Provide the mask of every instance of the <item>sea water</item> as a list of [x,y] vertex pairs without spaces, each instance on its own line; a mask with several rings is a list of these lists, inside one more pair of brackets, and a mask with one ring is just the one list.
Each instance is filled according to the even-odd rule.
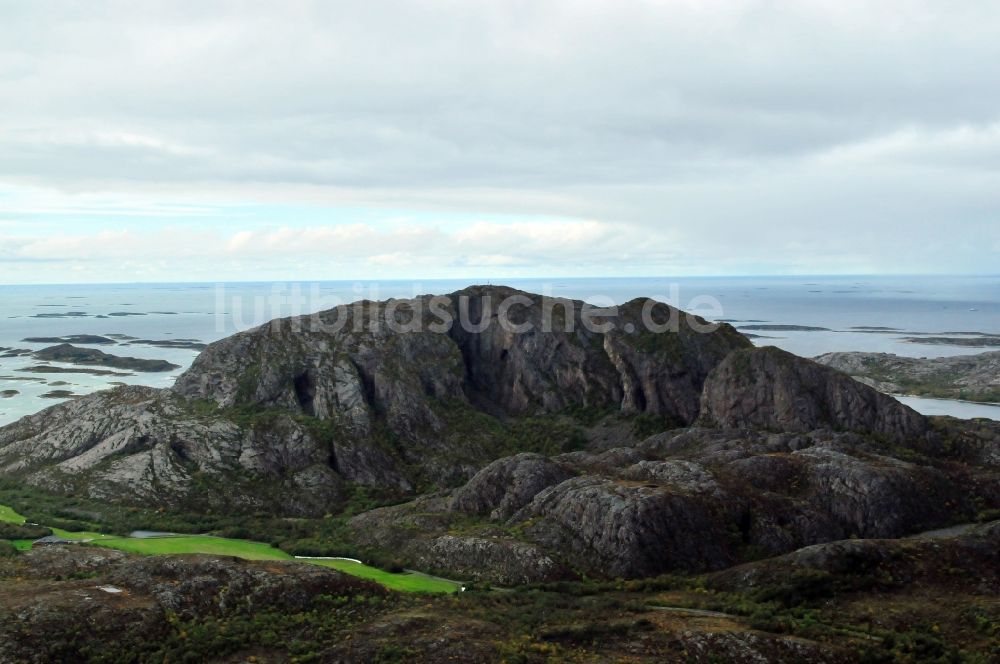
[[[502,279],[495,282],[533,292],[585,300],[604,307],[647,295],[715,320],[731,321],[735,326],[780,325],[826,328],[821,330],[751,331],[757,345],[774,345],[807,358],[831,351],[872,351],[919,357],[980,353],[992,349],[907,342],[905,336],[966,333],[1000,334],[1000,277],[864,276],[790,277]],[[60,337],[79,334],[124,335],[140,340],[192,340],[208,343],[280,316],[309,313],[360,299],[380,299],[455,291],[473,282],[453,280],[404,281],[193,284],[44,285],[0,287],[0,347],[35,351],[52,344],[22,341],[28,337]],[[164,373],[127,372],[129,376],[96,376],[78,373],[31,373],[23,370],[43,363],[27,355],[0,358],[0,391],[13,390],[18,394],[0,400],[0,425],[60,401],[46,395],[62,389],[78,396],[121,383],[168,387],[198,354],[196,350],[147,346],[124,339],[114,346],[89,346],[115,355],[166,360],[180,367]],[[1000,407],[943,400],[909,398],[905,401],[923,413],[1000,419]],[[893,328],[877,331],[858,328]]]

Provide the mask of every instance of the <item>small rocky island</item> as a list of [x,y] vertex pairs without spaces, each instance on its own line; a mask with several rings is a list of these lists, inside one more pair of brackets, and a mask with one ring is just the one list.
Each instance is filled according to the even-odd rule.
[[991,403],[1000,403],[1000,350],[978,354],[931,358],[913,358],[884,353],[842,352],[824,354],[815,358],[816,362],[839,370],[883,392]]
[[68,343],[57,344],[32,353],[33,358],[41,361],[66,363],[83,366],[97,366],[123,370],[146,372],[162,372],[171,371],[181,367],[163,360],[156,360],[117,356],[92,348],[81,348]]

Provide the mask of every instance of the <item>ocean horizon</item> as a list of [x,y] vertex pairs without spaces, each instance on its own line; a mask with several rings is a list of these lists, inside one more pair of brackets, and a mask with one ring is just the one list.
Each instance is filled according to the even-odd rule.
[[[430,293],[448,293],[485,280],[428,279],[351,281],[24,285],[3,286],[6,319],[0,329],[0,424],[6,424],[61,401],[124,383],[166,388],[190,365],[203,345],[279,317],[312,313],[362,299],[401,298]],[[921,343],[918,336],[945,333],[954,336],[1000,333],[1000,276],[850,276],[531,278],[496,279],[491,281],[531,292],[583,300],[602,306],[623,303],[636,297],[651,297],[712,320],[726,321],[754,336],[754,344],[775,346],[807,358],[834,351],[868,351],[926,358],[981,353],[990,348]],[[31,354],[54,344],[50,341],[76,335],[111,336],[114,345],[89,346],[115,355],[170,362],[178,368],[160,372],[114,371],[112,375],[91,375],[63,362],[41,362]],[[906,396],[901,400],[922,413],[1000,419],[1000,406]],[[47,364],[44,374],[31,368]]]

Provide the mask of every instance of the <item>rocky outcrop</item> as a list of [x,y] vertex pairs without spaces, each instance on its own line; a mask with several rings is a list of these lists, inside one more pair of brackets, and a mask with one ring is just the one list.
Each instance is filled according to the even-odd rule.
[[956,501],[964,503],[967,516],[972,513],[959,477],[948,477],[936,469],[871,454],[862,439],[820,433],[802,441],[790,436],[763,439],[758,435],[734,435],[728,440],[701,446],[679,458],[659,458],[652,440],[643,445],[645,459],[636,463],[598,467],[584,461],[588,473],[541,491],[529,504],[510,519],[511,524],[524,523],[531,540],[568,556],[578,567],[628,577],[649,575],[669,570],[718,569],[730,565],[750,551],[782,552],[805,544],[856,535],[868,537],[897,536],[954,518]]
[[464,513],[452,508],[452,500],[444,496],[422,496],[409,503],[371,510],[351,519],[350,526],[358,546],[386,552],[414,567],[473,581],[508,586],[567,578],[573,576],[565,565],[536,544],[518,539],[507,529],[489,526],[464,532]]
[[918,465],[890,457],[873,455],[854,456],[844,451],[823,447],[796,451],[795,456],[804,461],[808,499],[817,509],[845,527],[851,534],[862,537],[896,537],[921,527],[927,517],[933,522],[947,519],[949,513],[944,504],[961,497],[961,489],[943,473],[932,467]]
[[[291,516],[321,513],[341,498],[347,482],[407,490],[411,488],[393,459],[379,447],[323,438],[323,433],[290,415],[275,413],[241,423],[212,414],[202,415],[187,402],[170,392],[135,385],[89,395],[76,401],[55,406],[0,429],[0,474],[16,475],[33,484],[61,492],[72,492],[101,499],[152,504],[184,504],[191,507],[235,510],[276,509]],[[280,489],[277,506],[264,488]],[[199,482],[198,475],[219,478],[207,486]]]
[[[916,583],[927,585],[944,582],[953,589],[957,583],[976,595],[994,595],[1000,591],[1000,522],[993,522],[969,527],[953,535],[899,539],[863,539],[843,540],[808,546],[785,555],[736,567],[710,576],[707,583],[712,587],[723,590],[769,588],[782,590],[790,596],[809,597],[809,590],[832,594],[836,588],[841,592],[875,587],[882,591],[893,588],[903,588]],[[958,569],[977,570],[969,574],[955,574]]]
[[[907,462],[887,454],[878,440],[852,433],[817,431],[802,434],[690,428],[656,435],[631,448],[618,448],[597,453],[575,452],[547,460],[536,455],[520,455],[495,461],[453,494],[377,510],[356,517],[351,526],[365,541],[392,551],[411,551],[422,557],[435,541],[454,532],[457,514],[485,516],[491,525],[479,534],[498,551],[517,542],[528,545],[568,568],[594,576],[644,577],[664,572],[722,569],[749,557],[780,554],[808,545],[854,537],[898,537],[951,523],[972,520],[985,505],[1000,505],[1000,476],[987,469],[936,463],[913,453]],[[447,572],[452,564],[461,563],[464,575],[470,575],[469,561],[457,555],[433,558],[436,569]],[[564,568],[531,565],[533,579]],[[524,505],[512,514],[507,506],[514,504]]]
[[479,472],[467,483],[456,491],[452,500],[451,509],[472,514],[488,516],[494,520],[505,520],[527,504],[545,488],[560,483],[574,475],[567,468],[538,454],[525,453],[495,461]]
[[571,577],[565,567],[535,545],[506,538],[467,536],[443,535],[424,542],[411,544],[413,558],[420,569],[445,570],[450,574],[476,582],[485,582],[502,586],[512,586]]
[[815,362],[837,369],[882,392],[986,402],[1000,402],[1000,350],[978,354],[931,358],[913,358],[884,353],[841,352],[824,354],[815,358]]
[[589,476],[572,479],[542,492],[513,518],[514,523],[529,522],[525,529],[530,537],[549,549],[561,551],[578,568],[594,570],[606,575],[629,577],[654,575],[669,570],[691,570],[720,568],[732,563],[736,556],[730,548],[726,535],[726,519],[712,514],[715,504],[673,489],[670,485],[636,484],[611,478]]
[[822,428],[856,431],[878,435],[896,441],[920,439],[929,429],[926,419],[911,409],[837,371],[773,347],[763,347],[734,352],[715,369],[706,381],[701,401],[701,421],[706,424],[731,428],[747,427],[780,431],[806,431]]

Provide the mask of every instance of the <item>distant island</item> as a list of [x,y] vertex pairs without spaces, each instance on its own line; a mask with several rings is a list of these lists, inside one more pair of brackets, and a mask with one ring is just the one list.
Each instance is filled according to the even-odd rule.
[[61,343],[32,353],[35,359],[43,361],[60,362],[84,366],[97,366],[134,371],[151,372],[166,372],[180,367],[164,360],[156,360],[116,356],[93,348],[81,348],[68,343]]
[[1000,403],[1000,350],[980,354],[933,358],[914,358],[885,353],[849,352],[828,353],[814,358],[818,363],[838,369],[883,392],[991,403]]

